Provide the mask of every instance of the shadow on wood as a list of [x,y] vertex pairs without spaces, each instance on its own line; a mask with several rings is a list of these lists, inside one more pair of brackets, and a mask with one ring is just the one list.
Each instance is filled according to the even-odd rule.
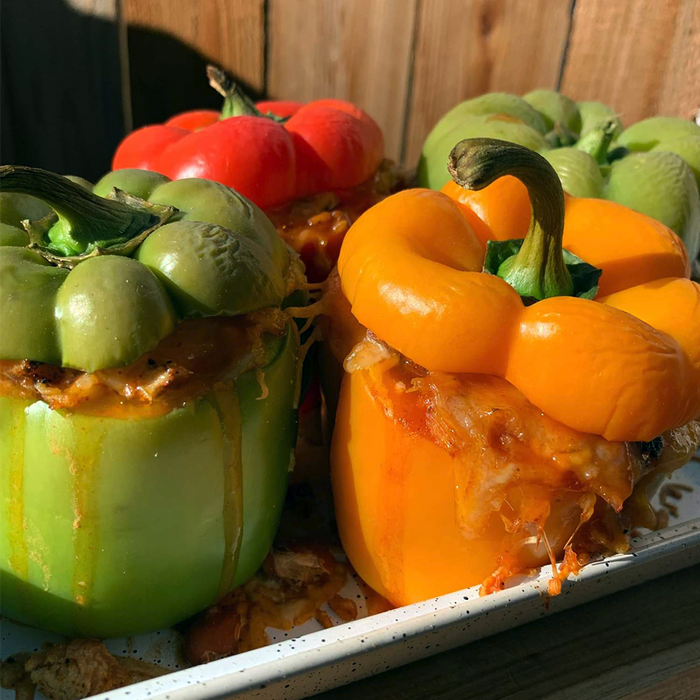
[[2,162],[36,166],[67,174],[76,174],[94,180],[108,170],[112,152],[123,135],[124,127],[117,25],[109,2],[101,4],[102,16],[76,11],[62,0],[6,0],[0,4],[0,45],[2,68],[2,112],[0,154]]
[[[223,98],[209,85],[205,72],[207,64],[213,62],[170,34],[130,24],[127,30],[131,92],[131,102],[134,128],[163,121],[180,112],[195,109],[221,109]],[[235,74],[235,79],[252,99],[259,99],[261,94]]]
[[[96,4],[102,14],[75,9],[79,0],[5,0],[0,5],[1,98],[0,161],[40,167],[60,173],[80,175],[94,182],[110,169],[113,152],[125,133],[124,106],[122,100],[122,66],[128,59],[131,101],[134,128],[163,121],[181,111],[200,108],[220,109],[222,98],[208,84],[204,69],[210,59],[166,32],[132,25],[127,28],[128,58],[120,55],[116,0]],[[256,99],[261,94],[239,79],[247,93]]]

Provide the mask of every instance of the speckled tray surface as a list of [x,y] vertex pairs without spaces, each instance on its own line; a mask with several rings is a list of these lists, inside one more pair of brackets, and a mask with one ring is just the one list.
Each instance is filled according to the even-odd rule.
[[[114,653],[148,661],[173,670],[170,674],[96,697],[102,700],[210,700],[229,697],[287,700],[302,698],[393,668],[670,573],[700,562],[700,452],[695,460],[674,475],[672,483],[692,486],[676,504],[679,512],[666,529],[635,538],[632,552],[592,562],[576,578],[565,582],[561,595],[546,602],[544,595],[552,567],[544,567],[536,578],[513,582],[506,590],[480,599],[476,587],[366,618],[362,597],[354,579],[348,583],[342,594],[357,600],[360,619],[323,630],[315,620],[286,633],[268,629],[271,646],[192,668],[185,668],[180,658],[180,645],[177,633],[170,629],[133,638],[109,640],[106,645]],[[33,651],[46,642],[61,642],[61,638],[2,619],[1,657],[20,651]],[[13,691],[0,691],[0,700],[12,700]]]

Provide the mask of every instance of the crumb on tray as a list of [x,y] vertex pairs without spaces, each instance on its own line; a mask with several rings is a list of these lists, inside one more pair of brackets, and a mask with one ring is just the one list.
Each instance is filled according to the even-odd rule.
[[15,690],[16,700],[32,700],[36,689],[50,700],[81,700],[86,697],[118,688],[162,675],[168,671],[144,662],[111,654],[102,642],[92,639],[75,639],[66,644],[53,645],[32,654],[17,654],[3,661],[0,673],[0,684],[3,688]]

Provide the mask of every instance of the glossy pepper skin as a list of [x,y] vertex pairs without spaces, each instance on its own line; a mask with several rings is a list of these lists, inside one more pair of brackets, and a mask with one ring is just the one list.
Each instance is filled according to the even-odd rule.
[[[336,355],[343,357],[370,332],[430,372],[503,377],[549,418],[578,431],[617,441],[649,440],[700,415],[700,286],[689,280],[688,257],[678,237],[656,221],[608,201],[567,199],[564,223],[560,231],[565,247],[602,270],[597,300],[555,295],[526,306],[517,290],[498,275],[483,272],[485,248],[459,203],[441,193],[416,188],[392,196],[365,213],[346,236],[339,262],[339,278],[332,283],[328,333]],[[425,418],[425,407],[414,408],[386,395],[392,390],[383,377],[391,358],[352,370],[343,377],[333,439],[332,474],[337,519],[345,551],[363,579],[398,606],[483,582],[501,563],[501,541],[510,534],[496,513],[477,536],[466,537],[455,520],[455,455],[415,427]],[[509,167],[498,167],[501,142],[475,139],[457,146],[451,162],[464,187],[483,188],[506,172],[517,172],[518,161],[509,160]],[[565,486],[549,501],[554,527],[542,525],[552,551],[560,555],[581,517],[580,492]],[[565,209],[553,216],[545,199],[533,200],[533,232],[547,230]],[[480,171],[467,167],[476,150],[483,156],[491,149],[490,167]],[[520,562],[527,568],[548,562],[547,553],[533,551]],[[519,174],[532,191],[547,173],[542,170]],[[549,259],[543,267],[545,279],[552,271]],[[467,453],[467,459],[479,460],[478,451]]]
[[215,391],[161,417],[138,419],[106,418],[54,411],[41,401],[31,402],[0,396],[0,456],[3,477],[0,492],[0,518],[2,613],[8,617],[61,634],[104,637],[123,636],[165,628],[200,611],[231,588],[246,581],[259,567],[270,548],[279,521],[296,433],[295,411],[298,352],[296,335],[291,331],[270,349],[271,361],[261,369],[270,395],[262,401],[255,370],[239,376],[234,390]]
[[174,180],[190,177],[200,177],[217,181],[235,189],[265,209],[285,204],[293,200],[328,191],[353,187],[370,179],[376,172],[383,158],[383,136],[377,124],[364,112],[350,103],[333,99],[318,100],[304,105],[291,102],[262,102],[256,107],[216,70],[211,79],[225,97],[224,109],[220,115],[204,109],[177,115],[164,124],[144,127],[127,136],[118,147],[113,160],[113,169],[136,168],[156,171]]
[[[687,303],[671,317],[664,306],[678,288],[687,288],[690,300],[700,294],[698,285],[689,281],[690,267],[684,246],[674,233],[656,221],[609,201],[567,198],[563,232],[563,247],[602,271],[599,296],[620,295],[633,297],[648,285],[657,285],[656,302],[636,318],[604,303],[558,295],[525,307],[518,293],[500,277],[482,273],[484,248],[460,206],[443,194],[419,189],[393,195],[361,217],[345,239],[338,266],[344,295],[350,301],[355,318],[383,340],[419,364],[435,371],[492,374],[504,377],[546,414],[574,429],[618,441],[651,440],[670,426],[683,425],[700,413],[700,345],[696,339],[700,304]],[[576,353],[577,374],[568,374],[572,353]],[[675,318],[689,322],[689,332]],[[651,407],[645,397],[658,397]],[[521,237],[516,230],[508,238]]]
[[[693,260],[700,251],[700,127],[688,120],[669,117],[655,117],[643,120],[624,130],[620,120],[608,106],[595,102],[575,102],[564,95],[550,90],[536,90],[522,97],[503,93],[486,94],[459,104],[443,116],[425,141],[418,170],[418,185],[437,190],[450,185],[451,179],[445,165],[452,146],[461,139],[475,137],[497,138],[510,141],[538,151],[549,161],[557,172],[567,193],[579,197],[609,199],[663,222],[682,238]],[[519,200],[526,197],[523,186],[511,177],[511,190],[520,189]]]
[[[130,363],[171,333],[178,318],[220,315],[234,316],[281,304],[286,295],[291,256],[270,222],[258,208],[230,189],[213,182],[197,179],[168,182],[157,174],[122,171],[107,176],[97,187],[98,191],[114,187],[127,191],[131,179],[152,205],[178,208],[177,220],[160,225],[159,213],[141,211],[98,197],[60,178],[55,190],[43,195],[57,209],[58,219],[48,232],[44,251],[51,256],[80,262],[71,269],[51,264],[35,250],[14,246],[0,248],[0,263],[3,267],[3,313],[8,327],[0,341],[0,359],[28,358],[89,372]],[[93,254],[117,242],[122,231],[111,227],[115,218],[126,236],[138,232],[126,245],[148,232],[148,236],[133,252],[135,256]],[[69,225],[82,206],[96,203],[109,206],[88,222]],[[30,176],[47,187],[53,179],[40,172]],[[24,174],[4,171],[3,187]],[[86,234],[101,236],[96,242],[86,242]],[[66,204],[65,192],[75,196],[73,204]],[[144,178],[149,185],[139,187]]]
[[[3,615],[63,634],[106,637],[139,633],[168,626],[197,612],[253,574],[268,553],[279,520],[296,437],[299,354],[298,332],[289,323],[282,335],[263,335],[262,354],[250,370],[245,362],[208,392],[162,414],[123,417],[49,408],[44,402],[3,395],[0,400],[0,552]],[[279,307],[289,288],[295,263],[268,220],[253,204],[220,184],[201,180],[170,182],[146,170],[110,173],[94,189],[107,195],[114,187],[179,210],[149,236],[162,235],[126,255],[103,255],[73,263],[72,270],[50,264],[37,250],[52,256],[48,244],[33,250],[18,246],[0,246],[0,264],[4,265],[1,304],[3,327],[0,359],[27,358],[90,369],[125,364],[141,349],[155,344],[163,323],[144,315],[152,302],[142,284],[135,295],[129,286],[146,278],[174,321],[188,317],[243,314],[245,309]],[[53,334],[47,322],[71,276],[83,302],[102,294],[84,331]],[[3,190],[3,224],[16,229],[15,241],[26,244],[15,221],[32,217],[41,200]],[[76,189],[59,187],[60,201],[54,202],[55,191],[45,197],[71,225],[54,233],[62,246],[81,232],[74,212]],[[116,317],[109,339],[99,335],[102,309]],[[122,318],[142,317],[142,325],[126,327]],[[164,273],[160,265],[165,250],[171,263]],[[63,317],[75,312],[71,303],[62,308]]]

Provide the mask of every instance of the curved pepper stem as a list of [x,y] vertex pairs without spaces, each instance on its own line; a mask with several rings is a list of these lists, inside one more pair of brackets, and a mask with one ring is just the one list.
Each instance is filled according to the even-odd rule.
[[224,103],[220,115],[220,120],[238,116],[253,116],[262,117],[264,116],[257,108],[253,101],[245,94],[237,83],[224,71],[212,65],[208,65],[206,69],[207,77],[211,86],[224,97]]
[[572,295],[574,288],[572,278],[564,260],[562,244],[564,221],[564,194],[559,178],[553,168],[543,157],[531,150],[513,143],[494,139],[476,138],[462,141],[450,152],[448,169],[455,182],[468,189],[481,190],[505,175],[515,176],[527,187],[532,209],[532,217],[526,237],[518,253],[508,258],[498,266],[497,274],[511,285],[522,297],[540,300],[548,297]]
[[[53,262],[60,264],[60,259],[77,262],[79,258],[92,254],[110,252],[127,255],[150,233],[172,216],[175,208],[153,205],[115,190],[115,200],[100,197],[64,177],[38,168],[5,165],[0,167],[0,191],[21,193],[34,196],[49,205],[55,211],[36,225],[26,224],[30,237],[30,247],[39,248],[43,254]],[[65,267],[73,267],[66,262]]]
[[252,116],[272,119],[280,124],[286,122],[289,118],[282,118],[275,115],[270,112],[264,113],[259,110],[253,101],[245,93],[239,85],[224,71],[212,65],[207,65],[206,72],[210,86],[214,88],[218,93],[224,97],[224,102],[219,119],[223,120],[231,117],[244,116]]
[[596,125],[577,142],[574,147],[575,148],[589,154],[600,166],[606,164],[607,160],[608,149],[613,138],[618,124],[616,117],[611,117]]

